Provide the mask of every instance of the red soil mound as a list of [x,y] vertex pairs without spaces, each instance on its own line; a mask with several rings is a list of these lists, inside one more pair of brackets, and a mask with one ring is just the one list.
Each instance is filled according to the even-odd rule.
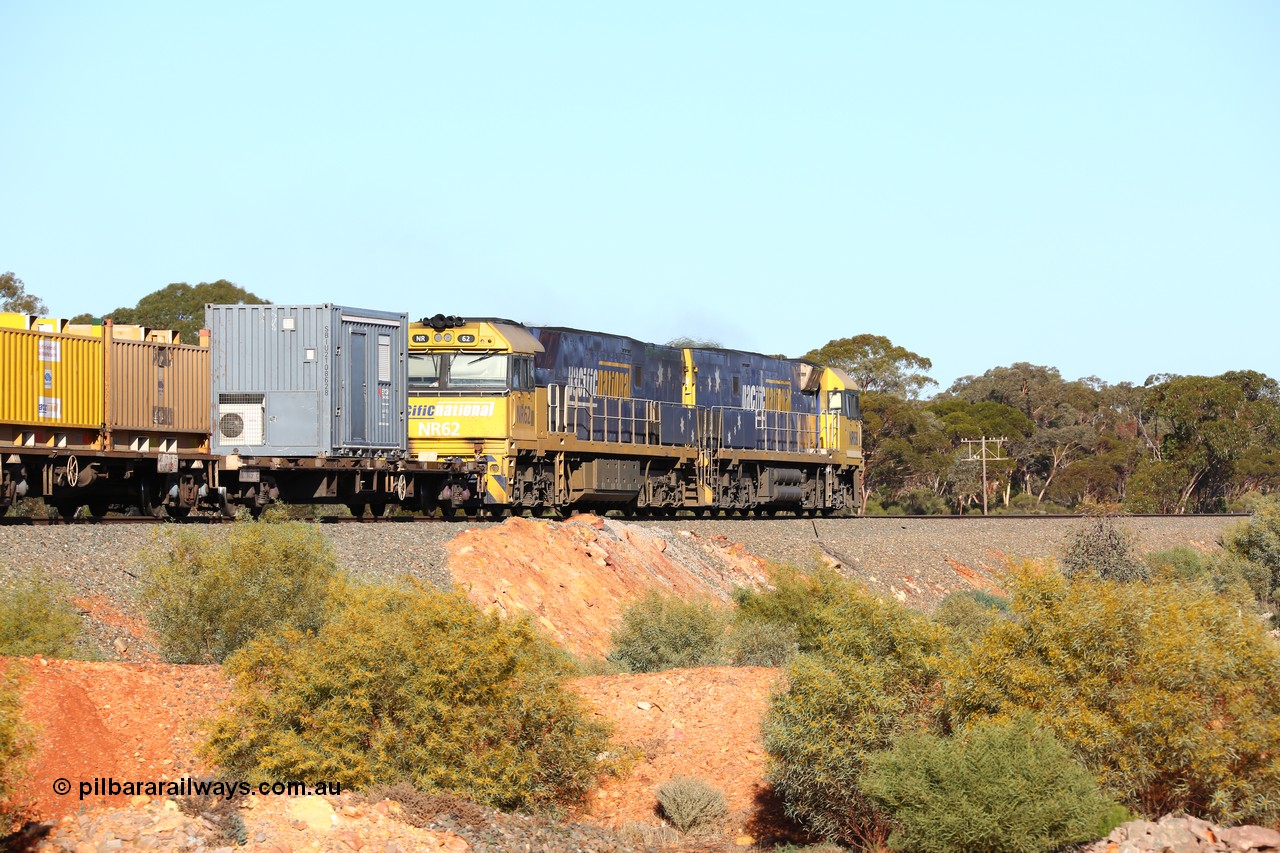
[[[216,704],[230,694],[218,667],[184,666],[150,663],[95,663],[34,658],[6,662],[26,667],[25,705],[27,719],[36,727],[38,748],[29,779],[18,799],[29,801],[38,815],[51,816],[73,813],[83,805],[128,801],[126,796],[79,796],[79,783],[104,778],[161,781],[206,772],[193,752],[198,739],[197,721],[211,715]],[[57,779],[70,781],[71,793],[62,796],[53,789]]]
[[449,566],[456,586],[481,608],[530,615],[556,642],[580,655],[605,656],[610,636],[626,606],[653,588],[690,598],[711,597],[728,603],[730,591],[736,586],[757,587],[766,583],[765,562],[722,539],[704,540],[689,536],[667,539],[654,531],[591,515],[580,515],[562,523],[512,518],[499,527],[466,531],[448,542]]

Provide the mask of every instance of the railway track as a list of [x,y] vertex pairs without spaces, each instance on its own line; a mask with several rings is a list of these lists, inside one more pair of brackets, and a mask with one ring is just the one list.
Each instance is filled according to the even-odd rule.
[[[103,526],[126,525],[193,524],[217,525],[234,523],[235,519],[227,519],[217,514],[193,515],[181,520],[143,516],[114,516],[77,518],[8,516],[0,517],[0,526]],[[847,521],[853,523],[887,523],[895,521],[928,522],[969,522],[1060,521],[1096,517],[1085,514],[1001,514],[997,515],[912,515],[827,517],[825,521]],[[457,515],[452,517],[409,515],[379,517],[327,516],[310,516],[294,519],[308,523],[329,524],[501,523],[511,514],[482,514],[478,515]],[[808,515],[780,515],[773,517],[709,513],[698,516],[690,514],[663,517],[655,516],[623,515],[614,511],[608,516],[627,521],[648,522],[712,521],[735,523],[765,523],[810,519]],[[1116,517],[1128,519],[1207,519],[1248,518],[1248,513],[1189,514],[1143,514],[1122,514]],[[550,520],[559,520],[569,516],[550,514],[540,517]]]

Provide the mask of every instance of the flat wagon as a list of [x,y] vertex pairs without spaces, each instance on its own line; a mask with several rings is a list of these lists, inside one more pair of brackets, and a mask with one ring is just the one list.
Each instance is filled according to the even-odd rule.
[[68,517],[84,505],[96,517],[114,509],[180,517],[202,502],[224,506],[217,484],[217,466],[208,444],[209,351],[206,339],[190,345],[182,343],[176,333],[115,324],[76,325],[57,319],[0,313],[0,445],[4,452],[0,494],[0,515],[21,497],[40,498]]

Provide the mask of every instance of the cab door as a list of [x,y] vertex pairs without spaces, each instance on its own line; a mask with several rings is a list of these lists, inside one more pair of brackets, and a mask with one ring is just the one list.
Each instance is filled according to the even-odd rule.
[[534,374],[534,362],[532,356],[515,355],[512,360],[512,371],[509,407],[511,421],[510,428],[510,437],[517,441],[534,441],[536,437],[536,392]]

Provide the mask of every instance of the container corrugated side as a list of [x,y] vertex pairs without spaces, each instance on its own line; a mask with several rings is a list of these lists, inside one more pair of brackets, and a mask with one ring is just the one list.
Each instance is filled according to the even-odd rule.
[[108,424],[111,428],[157,434],[188,433],[206,433],[209,428],[209,352],[207,348],[125,340],[112,340],[109,351],[110,409]]
[[0,328],[0,423],[65,428],[99,428],[103,421],[103,341],[66,335]]
[[[210,346],[213,352],[212,376],[214,393],[232,393],[282,391],[323,391],[326,397],[329,389],[320,387],[328,377],[324,366],[330,358],[331,306],[309,305],[208,305],[206,309],[206,324],[210,331]],[[308,350],[314,351],[310,360],[306,358]]]

